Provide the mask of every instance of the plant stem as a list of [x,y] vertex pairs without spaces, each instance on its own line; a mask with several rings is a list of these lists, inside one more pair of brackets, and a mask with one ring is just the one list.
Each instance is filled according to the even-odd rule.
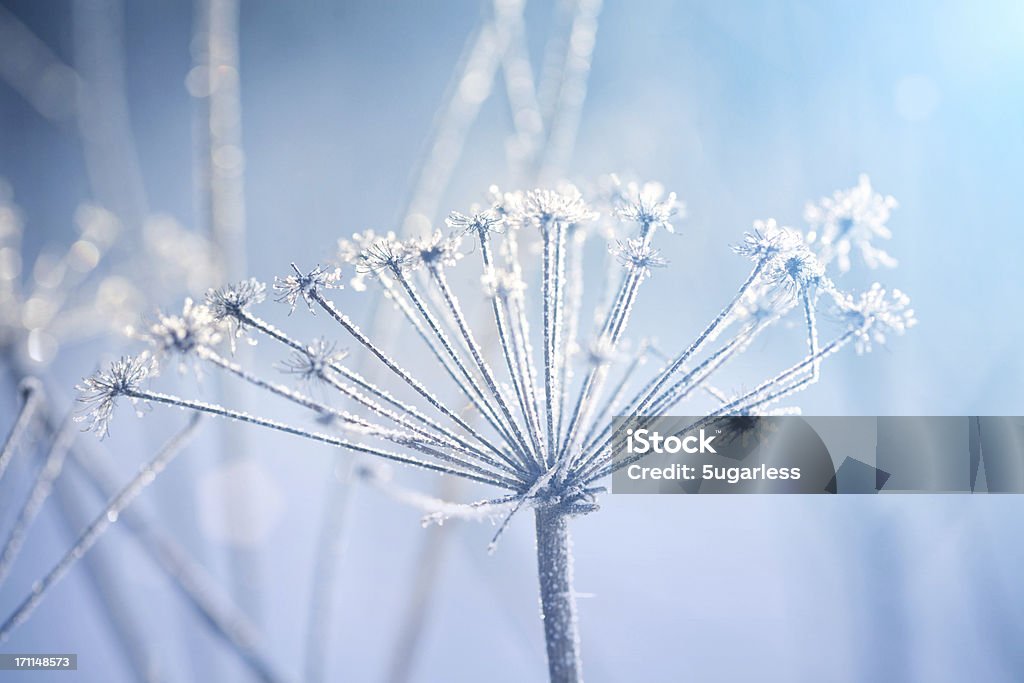
[[0,450],[0,477],[2,477],[13,456],[16,448],[26,432],[36,410],[40,406],[42,395],[42,386],[35,378],[25,378],[19,385],[19,392],[22,398],[22,404],[14,424]]
[[554,683],[568,683],[582,680],[582,668],[575,596],[572,583],[573,561],[567,514],[557,507],[538,507],[535,512],[536,520],[537,551],[542,617],[544,624],[550,680]]
[[49,589],[60,580],[77,561],[88,552],[103,533],[116,522],[123,511],[174,459],[189,442],[199,422],[197,415],[164,446],[152,460],[144,465],[127,485],[122,488],[107,504],[104,510],[82,531],[72,547],[68,550],[46,576],[34,584],[29,594],[0,626],[0,642],[6,641],[12,631],[28,618],[42,600]]

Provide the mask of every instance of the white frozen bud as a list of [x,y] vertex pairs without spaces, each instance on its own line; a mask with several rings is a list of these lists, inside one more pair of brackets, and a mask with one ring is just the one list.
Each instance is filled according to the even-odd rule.
[[329,271],[318,265],[312,270],[304,274],[293,264],[292,268],[296,272],[283,278],[275,278],[274,289],[280,293],[276,301],[289,304],[292,313],[293,313],[300,298],[304,301],[311,312],[315,310],[313,304],[313,295],[322,289],[340,289],[342,286],[340,282],[340,268]]
[[351,265],[353,274],[348,283],[352,290],[359,292],[367,291],[366,280],[368,273],[360,270],[361,254],[378,239],[396,240],[395,234],[390,231],[380,236],[371,229],[360,232],[356,232],[349,238],[343,238],[338,240],[337,258],[340,263]]
[[774,219],[754,221],[752,231],[745,233],[741,242],[732,247],[734,252],[750,259],[755,262],[759,262],[798,248],[803,245],[803,239],[799,233],[789,228],[779,227]]
[[609,245],[609,250],[623,267],[630,271],[638,273],[643,278],[650,276],[652,269],[666,266],[669,262],[662,257],[658,251],[645,241],[640,239],[632,239],[623,241],[616,241]]
[[462,259],[463,255],[459,249],[461,245],[461,236],[445,237],[438,230],[426,238],[413,238],[403,243],[402,248],[409,258],[410,267],[425,266],[429,268],[450,267],[454,266]]
[[897,288],[889,292],[879,283],[874,283],[868,290],[855,297],[849,294],[836,297],[836,305],[839,313],[856,335],[856,346],[858,353],[870,352],[874,343],[885,344],[888,334],[902,334],[917,323],[914,310],[910,306],[910,298]]
[[674,233],[674,227],[670,221],[674,217],[681,214],[683,207],[678,201],[675,193],[666,193],[664,187],[659,183],[646,183],[642,185],[632,182],[621,187],[613,199],[615,215],[624,220],[634,222],[640,225],[643,230],[661,228]]
[[566,224],[576,224],[595,219],[598,215],[587,206],[577,188],[568,184],[562,190],[550,190],[538,189],[527,192],[522,202],[520,222],[538,227],[546,226],[555,223]]
[[808,241],[824,263],[836,260],[839,271],[846,272],[851,268],[851,253],[856,250],[869,268],[887,267],[892,269],[898,262],[886,252],[872,244],[877,239],[888,240],[893,236],[887,225],[892,209],[898,205],[893,197],[874,192],[868,176],[862,174],[856,187],[835,192],[831,197],[822,198],[816,203],[808,203],[805,209],[805,218],[809,227]]
[[217,318],[208,306],[194,303],[189,297],[185,301],[180,315],[173,315],[161,313],[142,336],[153,348],[157,357],[168,355],[186,356],[201,348],[216,346],[222,339],[221,329]]
[[412,267],[415,261],[415,255],[408,250],[405,244],[391,237],[385,237],[374,241],[360,253],[357,268],[359,272],[368,275],[377,275],[384,271],[389,271],[397,274],[405,271]]
[[314,341],[301,351],[297,350],[293,352],[292,356],[281,364],[283,370],[304,380],[311,380],[323,378],[328,368],[333,364],[342,361],[347,355],[347,351],[338,351],[335,343],[321,338]]
[[[157,367],[153,358],[145,353],[134,357],[126,356],[112,363],[107,371],[99,371],[83,380],[75,387],[79,394],[77,401],[82,404],[82,410],[74,419],[78,422],[87,422],[86,429],[97,433],[101,438],[109,435],[109,425],[116,407],[116,399],[139,389],[144,381],[157,374]],[[130,397],[134,404],[137,399]]]
[[496,209],[489,209],[468,215],[455,211],[450,212],[445,221],[447,226],[460,234],[473,233],[480,235],[490,232],[499,232],[504,222],[504,218]]

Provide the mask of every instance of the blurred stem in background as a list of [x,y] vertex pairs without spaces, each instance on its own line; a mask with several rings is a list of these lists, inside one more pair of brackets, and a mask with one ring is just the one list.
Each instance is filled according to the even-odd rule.
[[25,99],[39,115],[59,125],[77,116],[77,95],[81,80],[75,70],[63,62],[22,22],[4,6],[0,4],[0,77]]
[[399,218],[400,233],[405,236],[422,236],[428,234],[436,218],[444,191],[448,188],[464,147],[466,138],[483,104],[491,94],[497,71],[516,30],[522,31],[522,17],[523,3],[518,0],[495,0],[491,9],[491,1],[487,0],[482,10],[483,16],[479,26],[469,38],[454,71],[422,153],[422,157],[410,181],[410,191]]
[[[240,6],[237,0],[195,0],[191,50],[194,64],[185,83],[196,104],[193,124],[195,215],[215,244],[223,265],[224,275],[229,282],[242,279],[246,272],[246,224],[244,182],[245,157],[242,144],[239,57],[239,36]],[[258,554],[229,540],[229,572],[235,596],[256,621],[260,621],[262,588]],[[248,439],[244,431],[231,424],[220,425],[220,467],[249,457]],[[239,495],[223,497],[223,514],[228,525],[251,519],[255,503],[247,493],[252,487],[244,481]],[[221,398],[235,405],[245,405],[245,394],[228,382],[217,382],[216,386]],[[244,347],[237,350],[238,361],[244,361],[248,351]],[[236,468],[233,476],[245,477],[250,469]]]
[[354,493],[352,482],[356,459],[354,453],[352,457],[334,466],[334,476],[329,477],[317,544],[310,590],[304,669],[304,680],[308,683],[315,683],[324,680],[331,644],[331,619],[337,596],[337,572],[344,553],[346,520],[352,505],[351,500]]
[[[101,546],[82,558],[85,577],[94,590],[102,607],[101,612],[125,661],[135,679],[149,683],[165,680],[160,671],[157,654],[146,642],[145,622],[137,616],[129,603],[124,598],[117,558],[111,556],[109,549]],[[55,498],[62,523],[70,545],[90,517],[82,492],[65,476],[56,481]]]
[[116,214],[132,239],[141,240],[142,227],[149,210],[125,93],[124,26],[124,8],[122,0],[73,0],[72,9],[74,67],[79,77],[76,100],[77,122],[90,182],[95,201]]
[[[402,683],[412,676],[421,638],[426,625],[443,566],[452,534],[451,530],[455,525],[430,525],[424,532],[415,566],[410,595],[397,632],[386,680],[390,683]],[[457,499],[462,487],[454,478],[441,479],[437,493],[441,500]]]
[[[157,522],[136,505],[122,510],[116,517],[173,586],[201,623],[248,667],[259,680],[270,681],[282,680],[262,654],[267,651],[250,619],[232,602],[180,544],[160,530]],[[106,619],[128,665],[138,680],[153,681],[163,679],[154,651],[144,637],[143,623],[127,604],[119,563],[114,561],[103,547],[93,547],[81,553],[89,582],[96,588]],[[39,430],[37,441],[51,444],[50,451],[66,447],[68,460],[80,474],[80,483],[103,503],[113,500],[120,487],[117,476],[104,464],[112,458],[92,442],[74,438],[76,431],[58,421],[42,395],[53,391],[52,384],[29,378],[15,355],[7,352],[4,359],[13,380],[34,389],[31,399],[32,411]],[[90,518],[81,487],[73,484],[66,466],[53,480],[53,490],[64,525],[76,537]],[[49,491],[45,491],[41,499],[28,498],[18,517],[25,517],[29,505],[42,506]],[[32,514],[20,531],[26,534],[32,521]],[[7,561],[13,563],[17,553],[16,547]],[[110,513],[107,507],[100,516]],[[17,442],[25,441],[19,434]]]
[[18,383],[18,393],[21,399],[21,405],[15,420],[0,450],[0,478],[2,478],[19,445],[25,438],[32,420],[42,401],[42,388],[40,383],[33,378],[23,378]]
[[[0,5],[0,76],[42,116],[62,128],[71,122],[81,145],[93,198],[114,214],[125,229],[122,251],[134,255],[144,240],[142,228],[149,210],[125,94],[124,7],[122,0],[73,0],[71,7],[73,67],[65,63],[17,17]],[[116,563],[90,556],[85,566],[92,584],[96,587],[115,636],[138,679],[151,680],[156,674],[152,668],[144,665],[147,654],[140,652],[138,621],[118,604]],[[149,549],[158,563],[179,586],[197,609],[201,621],[218,630],[218,624],[226,623],[225,615],[244,616],[234,608],[222,610],[220,616],[211,612],[212,604],[202,604],[200,587],[210,582],[198,579],[194,562],[166,536],[156,541],[158,532],[141,523],[128,525],[139,534],[148,533]],[[79,524],[74,512],[82,507],[72,499],[74,488],[62,476],[55,480],[58,504],[69,528],[77,530]],[[17,353],[5,353],[16,377],[40,369],[23,367]],[[100,466],[95,457],[91,466],[79,452],[78,444],[70,450],[71,460],[84,468]],[[139,284],[153,296],[156,280],[147,271]],[[21,541],[15,537],[8,547],[7,562],[14,560]],[[57,428],[45,415],[44,438],[53,437]],[[114,480],[108,473],[104,497],[112,493]],[[172,557],[181,558],[177,570],[169,562]],[[64,394],[57,388],[51,388],[51,397]],[[26,518],[23,533],[32,520]]]
[[137,234],[147,211],[147,202],[124,94],[123,9],[120,0],[75,0],[72,6],[75,67],[66,64],[16,16],[0,5],[0,77],[22,96],[40,115],[60,126],[73,121],[81,141],[88,177],[95,198],[116,215],[132,234]]
[[221,256],[225,263],[225,276],[230,281],[240,280],[246,275],[246,243],[244,189],[244,154],[242,146],[238,29],[239,21],[239,5],[237,0],[195,0],[194,28],[191,48],[194,64],[187,81],[190,92],[196,99],[197,115],[194,130],[196,146],[195,184],[197,216],[205,216],[204,224],[221,250]]
[[[576,0],[572,3],[572,18],[568,38],[560,68],[546,73],[542,71],[539,97],[545,117],[547,135],[546,144],[540,152],[535,181],[538,186],[547,186],[559,182],[567,172],[576,140],[582,109],[585,101],[602,0]],[[557,92],[553,100],[553,105],[546,104],[550,99],[549,92]],[[545,78],[550,73],[550,80]]]

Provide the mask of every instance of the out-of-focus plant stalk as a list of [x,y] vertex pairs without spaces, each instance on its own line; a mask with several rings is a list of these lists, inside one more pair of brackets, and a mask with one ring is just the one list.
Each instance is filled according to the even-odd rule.
[[[247,268],[247,251],[244,182],[245,157],[242,144],[239,56],[239,22],[240,5],[238,0],[195,0],[192,44],[193,66],[186,83],[197,105],[193,128],[195,147],[194,183],[196,202],[196,215],[200,217],[217,249],[227,280],[241,279]],[[261,583],[255,554],[233,545],[229,550],[229,569],[236,598],[258,619]],[[221,463],[233,457],[230,453],[246,453],[246,435],[231,425],[221,425]],[[225,510],[226,519],[250,519],[249,510],[256,504],[247,494],[225,499],[224,505],[244,508],[240,510]],[[228,383],[220,383],[217,391],[227,400],[237,403],[244,401],[244,395]],[[239,349],[240,360],[246,357],[246,349]]]
[[149,209],[125,93],[124,32],[124,8],[122,0],[74,0],[72,7],[74,38],[74,66],[79,76],[77,98],[77,123],[83,147],[87,170],[96,200],[102,205],[115,213],[131,235],[137,239]]
[[18,446],[26,434],[35,414],[43,400],[41,383],[33,378],[24,378],[19,385],[19,392],[22,402],[17,417],[0,450],[0,478],[2,478]]

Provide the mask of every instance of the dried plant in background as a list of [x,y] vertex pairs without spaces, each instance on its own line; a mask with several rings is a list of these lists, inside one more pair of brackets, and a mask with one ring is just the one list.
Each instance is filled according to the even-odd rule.
[[[676,200],[657,185],[617,185],[603,201],[614,237],[607,245],[620,270],[611,294],[594,313],[594,326],[583,341],[582,259],[586,242],[595,237],[598,215],[574,187],[495,194],[493,204],[485,210],[448,216],[450,234],[400,240],[390,236],[362,240],[347,250],[349,268],[374,282],[391,300],[428,357],[395,358],[358,328],[335,302],[330,292],[343,288],[340,269],[293,267],[273,284],[277,302],[326,314],[358,348],[376,358],[389,382],[370,382],[354,370],[336,342],[299,340],[255,313],[267,290],[255,279],[210,292],[202,305],[189,301],[180,315],[162,315],[147,333],[152,349],[83,381],[81,398],[91,430],[106,434],[117,401],[167,405],[260,426],[348,451],[404,464],[500,489],[500,495],[468,505],[444,507],[441,516],[494,514],[501,518],[492,548],[509,522],[522,510],[534,511],[542,612],[552,681],[574,681],[582,676],[568,520],[596,510],[601,480],[638,457],[615,459],[613,446],[621,436],[607,417],[618,414],[644,419],[668,413],[699,389],[707,389],[714,374],[792,312],[806,327],[806,349],[796,363],[740,392],[711,391],[721,403],[706,416],[764,414],[780,401],[820,380],[822,361],[850,344],[865,352],[870,344],[914,325],[914,315],[904,294],[876,285],[860,296],[840,291],[825,271],[830,257],[803,233],[761,221],[733,249],[751,261],[751,270],[733,297],[701,332],[644,381],[638,376],[641,365],[622,357],[623,343],[635,302],[654,272],[669,265],[654,246],[657,233],[672,230]],[[184,358],[210,364],[261,390],[311,411],[329,430],[323,431],[149,388],[160,364],[179,364]],[[269,339],[290,354],[281,367],[304,382],[323,384],[326,393],[359,406],[351,411],[232,361],[231,342],[242,337]],[[479,286],[470,288],[487,296],[498,345],[493,351],[478,344],[482,331],[468,323],[456,284],[471,240],[479,249]],[[829,307],[837,327],[822,343],[818,310]],[[437,374],[463,395],[459,403],[441,400]],[[540,283],[529,283],[523,276],[526,259],[540,260]],[[461,414],[463,400],[481,421],[475,427]]]

